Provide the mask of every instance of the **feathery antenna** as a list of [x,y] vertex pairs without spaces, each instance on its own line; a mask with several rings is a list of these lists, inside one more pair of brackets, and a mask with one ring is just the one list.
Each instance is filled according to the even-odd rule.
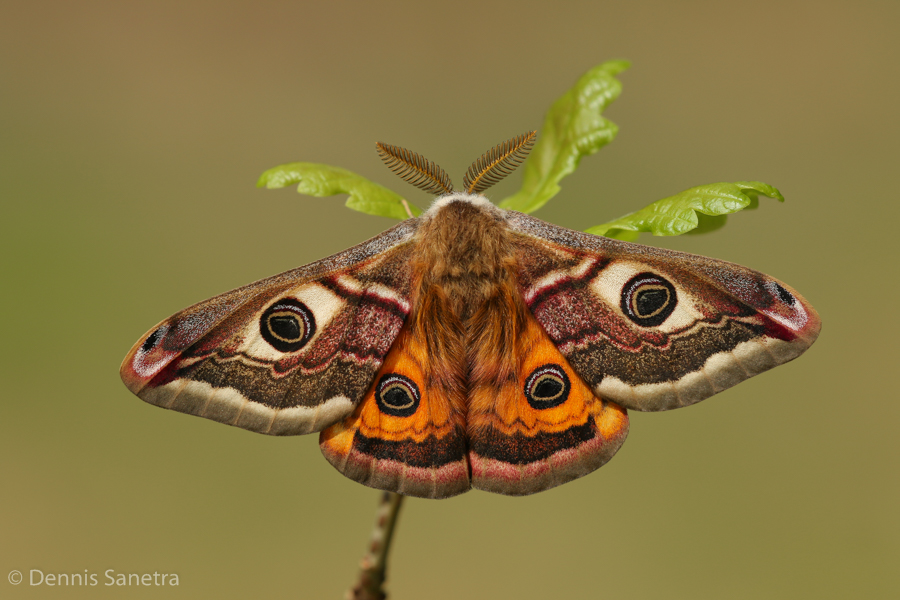
[[464,189],[469,193],[481,193],[507,176],[523,162],[532,148],[536,135],[536,131],[532,131],[513,138],[496,146],[484,154],[470,166],[463,180]]
[[400,147],[378,142],[376,146],[379,155],[385,164],[396,174],[409,183],[428,193],[436,196],[453,192],[453,186],[449,177],[443,169],[435,163],[426,159],[421,155]]

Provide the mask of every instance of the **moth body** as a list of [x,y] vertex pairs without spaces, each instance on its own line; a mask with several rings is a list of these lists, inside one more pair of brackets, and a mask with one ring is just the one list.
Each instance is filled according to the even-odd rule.
[[464,321],[469,320],[479,305],[498,294],[498,287],[515,285],[514,270],[515,258],[507,238],[503,212],[481,195],[455,194],[439,199],[423,217],[417,235],[419,239],[416,261],[422,272],[422,285],[439,287],[448,298],[454,315]]
[[149,403],[266,434],[291,435],[318,432],[324,456],[347,477],[375,488],[421,497],[444,498],[475,488],[510,495],[530,494],[564,483],[597,469],[616,453],[628,433],[627,409],[657,412],[693,404],[763,371],[798,357],[814,342],[821,326],[817,313],[795,290],[764,274],[724,261],[604,238],[559,227],[523,214],[498,208],[479,194],[522,161],[535,136],[533,131],[494,148],[471,166],[463,182],[470,193],[454,192],[449,178],[438,166],[402,148],[379,144],[379,153],[391,169],[421,188],[441,196],[422,217],[409,219],[374,238],[338,254],[204,301],[171,316],[143,336],[126,356],[119,373],[130,390]]

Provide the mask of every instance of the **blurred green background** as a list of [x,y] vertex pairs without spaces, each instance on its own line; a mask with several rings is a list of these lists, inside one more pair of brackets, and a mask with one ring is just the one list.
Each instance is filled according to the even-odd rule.
[[[470,1],[440,4],[412,2],[6,2],[0,11],[0,200],[2,204],[2,400],[0,404],[0,596],[5,598],[184,597],[339,598],[351,583],[369,535],[378,493],[341,477],[319,454],[316,436],[276,439],[153,407],[132,396],[119,381],[118,366],[128,349],[155,322],[196,301],[341,250],[379,233],[393,222],[348,211],[339,198],[315,199],[253,188],[261,171],[295,159],[336,164],[388,185],[422,206],[428,199],[387,172],[374,151],[375,141],[404,145],[440,163],[456,180],[476,156],[504,139],[540,125],[546,107],[588,68],[610,58],[628,58],[623,95],[606,114],[621,127],[617,141],[588,159],[537,217],[582,230],[694,185],[754,178],[775,185],[788,197],[784,205],[762,198],[760,210],[732,217],[725,230],[705,236],[640,241],[735,261],[787,281],[816,306],[825,324],[819,342],[802,358],[685,410],[632,416],[631,438],[612,462],[588,477],[528,498],[508,498],[476,491],[445,501],[409,500],[401,517],[388,580],[392,598],[895,598],[900,592],[897,353],[897,262],[898,2],[595,2]],[[10,570],[102,574],[97,588],[13,587],[5,577]],[[180,574],[179,588],[104,588],[105,570]],[[517,189],[516,176],[492,191],[499,199]]]

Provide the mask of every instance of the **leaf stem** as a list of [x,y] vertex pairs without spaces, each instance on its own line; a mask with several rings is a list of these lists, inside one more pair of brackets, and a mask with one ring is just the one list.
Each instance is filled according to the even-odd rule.
[[405,199],[401,197],[400,201],[406,212],[410,218],[414,218],[415,216],[412,211],[409,204]]
[[376,513],[375,525],[369,547],[360,564],[360,570],[357,582],[346,594],[347,600],[385,600],[387,596],[383,589],[386,576],[387,558],[398,514],[402,504],[404,496],[391,492],[383,492]]

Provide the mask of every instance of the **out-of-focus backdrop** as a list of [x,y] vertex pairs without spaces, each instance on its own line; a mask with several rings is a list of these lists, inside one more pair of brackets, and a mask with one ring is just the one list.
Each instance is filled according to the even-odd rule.
[[[339,598],[354,578],[371,526],[378,493],[342,477],[320,456],[315,435],[280,440],[153,407],[132,396],[118,380],[119,363],[134,341],[153,324],[190,303],[342,250],[380,232],[394,222],[348,211],[340,198],[314,199],[253,187],[263,169],[298,159],[340,165],[402,192],[422,207],[428,198],[388,173],[374,152],[375,141],[401,144],[436,160],[457,179],[472,160],[495,143],[540,125],[548,105],[590,67],[613,57],[630,59],[622,95],[606,113],[620,128],[619,137],[563,182],[563,192],[535,215],[566,227],[585,229],[697,184],[753,179],[780,187],[788,202],[762,199],[759,211],[733,216],[724,230],[705,236],[640,241],[735,261],[778,277],[801,291],[823,316],[822,337],[806,355],[692,408],[657,414],[632,413],[631,436],[614,461],[587,477],[533,497],[509,498],[476,491],[445,501],[409,500],[400,520],[388,587],[393,598],[896,598],[900,592],[897,352],[898,80],[900,4],[885,1],[619,2],[228,2],[8,2],[0,10],[0,243],[2,250],[0,432],[0,593],[3,598],[77,598],[116,597],[155,598]],[[107,569],[119,573],[178,573],[178,588],[104,586]],[[96,573],[98,586],[30,586],[31,569],[47,574]],[[515,175],[492,192],[496,199],[517,189]],[[14,569],[26,577],[17,587],[6,580]]]

